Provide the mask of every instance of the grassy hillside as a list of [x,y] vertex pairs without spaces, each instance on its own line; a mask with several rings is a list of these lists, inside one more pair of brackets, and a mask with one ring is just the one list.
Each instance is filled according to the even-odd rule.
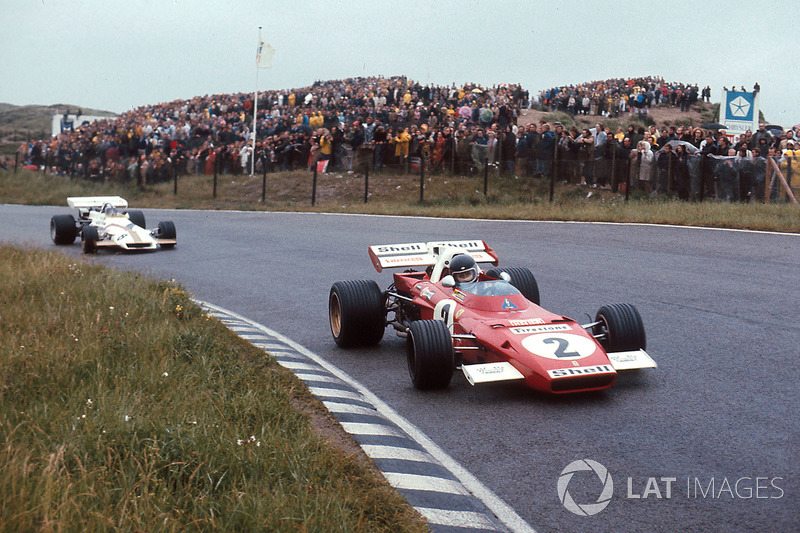
[[0,103],[0,153],[4,154],[13,153],[20,142],[33,138],[40,139],[49,137],[51,130],[52,115],[66,112],[68,109],[71,114],[77,113],[90,115],[115,116],[112,112],[83,108],[78,106],[65,104],[17,106],[6,103]]

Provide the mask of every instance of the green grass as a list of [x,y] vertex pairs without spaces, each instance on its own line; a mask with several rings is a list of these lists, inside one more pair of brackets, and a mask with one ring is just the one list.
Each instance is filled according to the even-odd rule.
[[420,177],[391,170],[369,174],[369,202],[364,203],[364,175],[359,173],[336,172],[318,175],[316,202],[312,208],[312,173],[303,171],[267,174],[266,201],[262,202],[262,176],[218,176],[217,197],[213,198],[213,178],[209,176],[180,176],[176,196],[171,182],[148,186],[144,191],[131,184],[96,183],[21,170],[16,173],[0,171],[0,203],[66,206],[66,196],[121,194],[133,207],[337,212],[501,219],[637,222],[789,232],[800,233],[800,207],[783,201],[770,203],[685,202],[664,197],[650,197],[634,192],[626,203],[623,195],[562,183],[556,183],[553,203],[549,201],[550,181],[533,178],[516,178],[490,171],[487,192],[485,196],[483,176],[449,176],[447,172],[425,176],[424,202],[419,201]]
[[0,531],[92,531],[116,529],[130,531],[425,531],[412,509],[377,475],[340,450],[327,444],[294,405],[324,411],[303,385],[262,351],[234,335],[218,321],[203,314],[180,286],[96,266],[52,252],[0,247],[0,301],[0,449]]

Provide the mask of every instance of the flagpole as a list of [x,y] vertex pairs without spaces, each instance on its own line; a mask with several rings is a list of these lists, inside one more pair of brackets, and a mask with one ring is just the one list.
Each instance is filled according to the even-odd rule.
[[[251,167],[251,171],[250,175],[254,176],[254,168],[256,153],[257,122],[258,98],[258,82],[259,66],[257,61],[256,68],[256,84],[254,96],[254,105],[253,109],[254,115],[253,121],[252,142]],[[261,27],[259,27],[259,32],[258,43],[261,44]]]

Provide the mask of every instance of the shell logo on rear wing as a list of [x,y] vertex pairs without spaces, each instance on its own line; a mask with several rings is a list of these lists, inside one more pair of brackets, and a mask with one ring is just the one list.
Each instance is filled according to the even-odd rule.
[[483,240],[471,240],[469,241],[450,241],[380,245],[369,246],[368,250],[371,261],[376,270],[381,273],[384,268],[417,267],[423,267],[435,265],[446,248],[456,248],[471,255],[479,263],[491,263],[497,266],[498,256]]

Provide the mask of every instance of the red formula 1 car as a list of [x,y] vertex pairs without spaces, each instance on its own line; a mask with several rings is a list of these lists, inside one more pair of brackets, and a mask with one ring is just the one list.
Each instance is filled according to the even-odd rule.
[[[391,325],[401,337],[407,337],[407,359],[411,380],[418,390],[448,387],[455,369],[461,369],[471,384],[501,381],[521,380],[534,389],[556,393],[597,390],[610,387],[621,370],[653,368],[657,365],[645,351],[645,332],[639,312],[630,304],[607,305],[600,308],[593,323],[584,325],[540,307],[538,284],[527,268],[493,268],[483,272],[476,263],[498,264],[498,255],[481,240],[369,246],[369,255],[377,271],[392,267],[407,268],[403,273],[393,273],[393,284],[383,292],[373,280],[343,281],[334,283],[329,293],[329,315],[331,331],[335,342],[345,348],[379,344],[387,325]],[[421,272],[409,267],[424,267]]]

